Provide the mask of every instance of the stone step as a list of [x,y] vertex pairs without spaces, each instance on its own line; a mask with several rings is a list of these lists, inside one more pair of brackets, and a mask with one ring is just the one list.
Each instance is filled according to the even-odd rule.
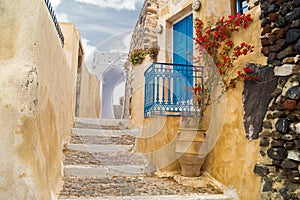
[[72,128],[71,130],[72,134],[80,136],[93,136],[106,137],[117,136],[126,135],[130,135],[136,137],[140,136],[141,134],[141,129],[133,129],[115,130],[92,129],[80,128]]
[[111,137],[105,136],[101,137],[95,136],[86,136],[72,135],[69,142],[71,144],[89,144],[108,145],[112,144],[119,145],[134,145],[135,143],[136,137],[128,135],[112,136]]
[[106,119],[88,118],[75,118],[75,122],[74,127],[77,128],[91,128],[95,129],[99,128],[112,129],[126,129],[126,128],[129,124],[129,120],[125,119]]
[[144,165],[150,166],[151,164],[148,159],[144,158],[143,155],[142,155],[138,153],[121,152],[119,153],[100,153],[94,154],[94,157],[100,161],[103,165],[117,165],[115,166],[122,165],[127,165],[131,164],[135,165],[139,165],[146,166]]
[[93,153],[81,151],[76,150],[66,149],[64,151],[65,158],[63,162],[64,162],[64,165],[102,165],[102,164],[101,160],[95,157]]
[[95,165],[113,165],[117,166],[124,165],[133,165],[148,166],[153,171],[155,170],[154,166],[150,163],[148,159],[145,158],[142,154],[134,152],[119,152],[97,153],[93,153],[75,150],[67,149],[63,151],[65,155],[64,165],[90,165],[88,164]]
[[98,166],[96,165],[66,165],[64,168],[64,176],[88,177],[98,178],[101,177],[125,176],[129,177],[130,176],[143,176],[151,173],[146,171],[146,167],[138,165],[119,165],[121,166],[107,165]]
[[165,195],[145,196],[124,196],[120,197],[112,196],[108,196],[92,198],[79,198],[81,197],[68,198],[60,197],[59,200],[233,200],[233,199],[225,195],[221,195],[215,194],[217,195],[201,194],[191,194],[187,195]]
[[205,187],[194,188],[187,186],[183,186],[179,184],[171,178],[143,177],[102,177],[98,178],[90,177],[65,177],[64,180],[63,190],[61,191],[59,199],[146,199],[204,199],[211,200],[215,199],[226,200],[232,199],[225,196],[217,186],[209,184]]
[[93,153],[104,153],[113,152],[111,153],[118,152],[122,152],[126,151],[131,152],[134,147],[134,145],[112,145],[114,144],[108,145],[104,145],[86,144],[69,144],[66,146],[66,150],[67,149],[73,150],[86,152]]

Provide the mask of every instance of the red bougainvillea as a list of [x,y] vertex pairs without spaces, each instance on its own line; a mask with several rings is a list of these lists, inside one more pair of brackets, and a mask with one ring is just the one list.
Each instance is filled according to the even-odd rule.
[[247,44],[243,42],[237,46],[234,47],[234,44],[231,38],[233,33],[238,31],[241,29],[246,29],[253,20],[250,14],[245,14],[243,15],[239,14],[237,15],[230,16],[226,19],[223,17],[216,22],[214,26],[206,26],[205,28],[203,23],[199,18],[195,19],[195,36],[196,50],[199,51],[200,55],[196,60],[201,60],[207,53],[212,57],[211,61],[206,60],[205,64],[208,67],[217,66],[218,72],[220,73],[226,89],[235,88],[238,81],[243,79],[250,80],[256,79],[257,77],[253,75],[251,68],[244,68],[244,70],[240,70],[240,66],[238,66],[234,63],[239,57],[244,56],[248,54],[253,52],[254,46]]

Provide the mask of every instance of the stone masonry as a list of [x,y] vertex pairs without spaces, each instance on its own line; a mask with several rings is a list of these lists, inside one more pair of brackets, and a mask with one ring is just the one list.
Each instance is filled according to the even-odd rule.
[[[129,54],[134,50],[139,49],[146,49],[150,48],[157,47],[157,39],[156,32],[159,5],[157,0],[146,0],[142,9],[134,31],[132,36]],[[132,77],[132,72],[133,68],[128,61],[125,65],[127,75],[126,86],[126,96],[124,109],[124,117],[129,118],[131,112],[130,111],[131,97],[133,92],[132,89],[132,82],[134,77]]]
[[277,86],[271,95],[272,99],[264,118],[262,131],[259,135],[261,150],[261,161],[255,166],[254,171],[257,175],[261,176],[263,185],[262,192],[262,199],[300,199],[300,104],[300,75],[299,71],[300,67],[299,63],[300,57],[300,0],[260,0],[262,13],[260,17],[262,30],[261,38],[262,46],[262,52],[268,59],[268,66],[273,68],[274,76],[278,78]]

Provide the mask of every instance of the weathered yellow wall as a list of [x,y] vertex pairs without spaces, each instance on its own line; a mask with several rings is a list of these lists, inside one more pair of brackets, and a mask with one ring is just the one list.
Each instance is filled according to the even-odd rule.
[[95,75],[91,75],[88,71],[85,64],[82,66],[81,77],[80,90],[80,94],[79,117],[86,118],[99,118],[100,108],[100,83],[96,76]]
[[177,134],[179,126],[179,121],[180,117],[164,116],[154,116],[150,118],[147,118],[144,122],[142,134],[140,138],[138,138],[137,145],[137,150],[143,153],[147,158],[151,160],[154,165],[161,171],[179,171],[179,166],[177,161],[177,157],[175,153],[175,141]]
[[144,77],[144,72],[152,63],[151,59],[147,56],[143,63],[137,66],[133,66],[133,74],[134,80],[133,84],[132,107],[132,117],[131,121],[133,125],[142,128],[142,134],[137,140],[137,151],[144,153],[145,156],[150,159],[157,168],[166,171],[177,171],[179,168],[178,164],[176,160],[174,141],[179,127],[179,117],[158,117],[144,118]]
[[[208,157],[204,169],[221,182],[226,185],[235,187],[241,200],[245,200],[260,199],[261,181],[253,172],[255,163],[257,163],[259,155],[259,142],[246,139],[243,123],[243,107],[242,100],[243,84],[239,83],[237,88],[233,89],[226,93],[225,114],[221,115],[224,119],[219,139],[213,150]],[[250,11],[254,20],[254,21],[247,30],[242,30],[234,35],[234,41],[236,45],[244,41],[255,46],[254,53],[248,55],[238,60],[237,64],[243,67],[250,62],[261,64],[266,64],[266,58],[259,53],[261,48],[260,35],[260,24],[259,17],[260,11],[259,6]],[[220,117],[220,112],[212,113],[211,120]]]
[[[254,200],[260,199],[260,191],[261,187],[260,178],[253,173],[254,165],[258,161],[259,151],[259,142],[246,139],[243,124],[243,111],[242,96],[243,84],[239,83],[235,89],[228,92],[223,98],[225,98],[219,106],[226,107],[221,110],[226,112],[224,114],[220,114],[221,108],[212,113],[211,120],[218,120],[223,121],[220,134],[213,132],[208,132],[208,134],[214,134],[219,137],[216,144],[206,160],[203,169],[208,172],[220,182],[228,186],[232,186],[236,189],[241,200]],[[223,120],[218,119],[221,116]]]
[[[78,49],[66,56],[62,47],[53,23],[43,0],[25,0],[12,3],[8,1],[1,1],[0,6],[0,39],[1,43],[0,70],[0,153],[0,193],[1,199],[54,199],[59,188],[62,169],[62,149],[64,140],[70,131],[73,122],[75,93],[76,73],[77,66],[68,65],[71,60],[75,62]],[[76,41],[66,39],[66,51],[71,51],[79,44],[68,44]],[[77,36],[71,35],[65,35],[66,38]]]
[[[247,200],[260,199],[260,192],[261,186],[260,179],[253,172],[254,166],[258,159],[259,153],[259,145],[258,141],[250,141],[246,139],[243,123],[243,106],[242,99],[243,83],[239,82],[237,88],[227,93],[208,110],[211,115],[207,121],[210,125],[207,132],[212,136],[208,143],[214,147],[208,156],[203,169],[207,171],[214,177],[222,183],[228,186],[234,186],[242,200]],[[133,67],[140,73],[134,75],[133,83],[138,85],[135,90],[132,101],[132,121],[139,126],[144,127],[142,137],[138,141],[138,150],[145,153],[153,152],[148,155],[155,164],[160,167],[165,164],[161,159],[162,155],[169,155],[172,159],[172,142],[179,126],[179,119],[170,117],[153,117],[143,121],[143,103],[144,91],[140,88],[143,78],[142,74],[146,68],[143,63],[142,68]],[[181,1],[169,0],[167,4],[161,1],[160,7],[158,24],[164,25],[164,32],[158,35],[158,44],[160,48],[160,52],[158,58],[158,62],[172,62],[172,23],[176,23],[183,16],[193,13],[194,18],[198,17],[206,23],[209,22],[213,23],[218,17],[231,15],[231,9],[230,0],[206,1],[202,1],[202,6],[200,10],[195,12],[190,7],[193,1]],[[267,59],[259,53],[261,48],[260,33],[260,23],[259,19],[260,11],[259,5],[250,11],[254,20],[248,29],[242,30],[234,35],[234,39],[235,45],[244,42],[255,45],[255,52],[240,59],[236,64],[243,68],[247,63],[252,62],[264,65]],[[170,171],[179,169],[176,162],[169,168],[164,168]],[[163,152],[162,154],[156,153],[163,149],[164,145],[171,148]],[[167,162],[172,163],[169,159]],[[149,67],[151,63],[147,63]],[[162,125],[163,121],[166,124]],[[172,129],[168,130],[171,126]]]

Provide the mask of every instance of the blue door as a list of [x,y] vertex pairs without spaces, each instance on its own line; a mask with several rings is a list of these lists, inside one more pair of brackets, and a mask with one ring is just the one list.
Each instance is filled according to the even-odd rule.
[[193,55],[193,16],[189,15],[177,23],[173,25],[173,60],[175,73],[178,75],[178,79],[174,79],[174,87],[173,89],[175,94],[174,103],[178,101],[185,101],[191,99],[191,88],[193,85],[193,78],[192,76],[193,72],[193,68],[185,65],[193,65],[192,57]]

